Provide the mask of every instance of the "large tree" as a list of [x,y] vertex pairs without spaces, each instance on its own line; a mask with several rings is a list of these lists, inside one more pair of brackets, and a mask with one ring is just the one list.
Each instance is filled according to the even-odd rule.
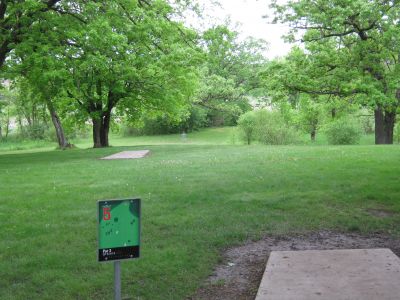
[[399,1],[327,0],[301,0],[291,1],[284,5],[279,5],[275,2],[272,6],[276,9],[276,21],[281,21],[289,23],[292,29],[289,39],[293,40],[300,37],[305,46],[306,51],[301,60],[297,58],[297,66],[293,70],[299,73],[291,85],[296,90],[313,94],[338,96],[347,99],[351,98],[358,100],[362,104],[373,108],[375,117],[375,144],[393,144],[393,129],[398,108],[400,104],[400,64],[400,28],[399,24],[400,10],[400,5]]
[[[57,109],[67,109],[82,121],[90,119],[93,125],[93,137],[94,147],[105,147],[109,145],[108,136],[112,115],[117,112],[132,119],[139,116],[143,109],[152,110],[162,110],[171,114],[181,110],[187,103],[196,85],[199,58],[195,33],[176,20],[178,9],[186,9],[192,1],[176,1],[172,4],[164,0],[113,0],[109,1],[28,1],[4,6],[6,22],[19,30],[10,30],[16,34],[8,36],[3,32],[4,44],[8,45],[4,57],[10,57],[8,61],[2,60],[2,64],[6,63],[10,67],[4,75],[16,77],[21,76],[25,77],[48,108],[55,127],[60,146],[64,148],[69,145],[63,132]],[[14,35],[17,42],[7,43]]]
[[249,38],[241,42],[238,32],[230,29],[228,25],[219,25],[206,30],[203,34],[202,40],[206,59],[203,65],[202,72],[202,80],[197,95],[197,104],[211,110],[220,111],[228,115],[232,115],[237,117],[246,110],[250,109],[249,100],[249,96],[259,96],[262,88],[262,84],[259,78],[258,74],[266,62],[266,58],[262,55],[266,48],[266,41]]
[[80,32],[69,40],[69,45],[66,49],[67,68],[69,72],[69,86],[67,90],[69,97],[75,101],[77,111],[90,118],[93,126],[93,139],[94,147],[109,147],[108,137],[112,115],[117,111],[131,119],[138,117],[143,110],[161,110],[172,113],[186,105],[195,86],[197,76],[198,52],[194,43],[195,33],[187,29],[180,23],[173,20],[174,9],[165,1],[130,1],[116,0],[82,6],[81,11],[85,16],[86,30]]
[[29,6],[28,3],[17,5],[15,4],[7,7],[10,15],[16,17],[16,24],[19,19],[15,15],[22,14],[24,19],[17,44],[13,44],[13,49],[8,54],[8,59],[3,64],[8,67],[1,73],[5,77],[12,78],[18,82],[22,82],[31,92],[32,97],[41,102],[48,110],[54,126],[59,148],[64,149],[71,146],[67,139],[57,110],[63,106],[61,99],[65,98],[65,89],[68,82],[68,73],[66,69],[65,52],[66,48],[70,46],[71,37],[86,29],[86,22],[77,5],[79,1],[70,2],[64,1],[31,1]]

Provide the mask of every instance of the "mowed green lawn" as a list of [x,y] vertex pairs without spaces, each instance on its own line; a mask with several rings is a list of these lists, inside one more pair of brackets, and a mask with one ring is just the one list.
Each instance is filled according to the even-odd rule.
[[[77,149],[66,151],[0,154],[0,299],[113,299],[113,264],[97,262],[96,203],[99,199],[120,198],[138,196],[142,198],[142,258],[122,263],[123,296],[132,299],[184,299],[198,288],[220,260],[223,249],[268,235],[314,231],[325,229],[344,231],[379,232],[395,235],[400,233],[400,146],[295,146],[229,145],[228,138],[223,130],[198,133],[198,138],[182,141],[176,136],[173,142],[148,138],[141,146],[115,147],[104,149]],[[145,159],[104,161],[98,159],[121,150],[150,149],[152,154]],[[385,217],[371,215],[372,210],[386,211]],[[121,139],[111,143],[120,145],[125,142]],[[136,144],[131,140],[125,139],[126,144]]]

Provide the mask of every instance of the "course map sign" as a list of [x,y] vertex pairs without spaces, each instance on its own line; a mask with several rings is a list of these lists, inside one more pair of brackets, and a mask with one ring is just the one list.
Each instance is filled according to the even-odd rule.
[[136,258],[138,258],[140,253],[140,210],[141,204],[140,199],[123,199],[121,200],[104,200],[98,201],[98,261],[102,262]]

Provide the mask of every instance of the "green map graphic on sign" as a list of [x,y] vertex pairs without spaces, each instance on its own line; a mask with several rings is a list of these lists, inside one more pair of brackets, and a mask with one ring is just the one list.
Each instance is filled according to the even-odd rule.
[[98,201],[98,218],[99,222],[98,226],[99,246],[99,261],[105,261],[129,258],[134,258],[139,256],[140,236],[140,199],[129,199],[125,200],[118,200]]

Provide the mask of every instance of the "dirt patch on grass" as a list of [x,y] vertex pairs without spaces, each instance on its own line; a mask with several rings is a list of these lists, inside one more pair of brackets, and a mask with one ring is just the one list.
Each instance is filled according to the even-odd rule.
[[270,252],[280,250],[321,250],[336,249],[389,248],[400,257],[400,240],[385,235],[375,234],[366,236],[353,233],[346,234],[327,231],[322,231],[306,235],[280,236],[268,237],[256,242],[252,242],[241,246],[229,249],[224,254],[223,264],[219,265],[203,285],[190,299],[216,299],[220,300],[229,299],[254,299],[256,295]]
[[387,209],[381,208],[377,209],[367,209],[367,211],[370,215],[381,218],[391,217],[392,216],[396,214],[394,212]]

